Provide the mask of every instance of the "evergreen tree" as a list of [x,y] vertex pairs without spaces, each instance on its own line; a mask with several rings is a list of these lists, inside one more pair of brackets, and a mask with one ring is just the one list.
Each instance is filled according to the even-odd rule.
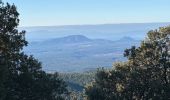
[[17,27],[19,23],[19,18],[18,20],[19,13],[18,13],[15,5],[5,4],[1,2],[0,5],[0,100],[59,100],[63,98],[62,95],[67,92],[66,88],[66,84],[60,79],[59,78],[57,73],[55,74],[49,74],[42,71],[40,62],[32,56],[28,56],[22,51],[25,45],[26,47],[28,43],[25,39],[25,31],[23,31],[19,32],[17,28]]
[[124,56],[128,58],[128,61],[123,63],[117,63],[115,64],[113,69],[109,71],[102,70],[97,73],[95,82],[93,84],[86,87],[86,94],[88,99],[91,100],[120,100],[124,99],[133,100],[150,100],[148,99],[157,100],[166,100],[170,99],[170,45],[170,27],[163,27],[158,30],[153,30],[148,32],[147,38],[143,41],[142,40],[141,46],[137,48],[133,46],[132,48],[128,49],[125,50]]

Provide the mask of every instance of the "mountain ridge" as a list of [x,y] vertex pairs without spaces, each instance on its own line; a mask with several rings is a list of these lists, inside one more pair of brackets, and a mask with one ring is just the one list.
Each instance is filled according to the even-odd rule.
[[[41,42],[44,43],[49,43],[50,42],[63,44],[61,43],[69,43],[67,44],[72,43],[78,43],[93,42],[103,42],[101,41],[106,42],[113,42],[111,43],[118,42],[127,42],[138,41],[140,40],[135,40],[134,38],[127,36],[123,36],[125,37],[120,38],[117,40],[111,40],[96,38],[98,39],[92,39],[84,35],[70,35],[62,37],[61,37],[50,39],[43,41]],[[38,43],[36,42],[30,42],[33,43]],[[40,41],[39,43],[41,43]]]
[[[92,39],[87,37],[83,35],[70,35],[72,36],[68,36],[50,40],[46,41],[40,41],[35,43],[33,42],[29,44],[27,48],[23,50],[28,54],[34,55],[37,58],[41,61],[43,65],[43,69],[47,71],[50,70],[55,70],[61,72],[72,72],[87,71],[87,69],[94,69],[98,67],[98,66],[105,67],[111,67],[113,62],[116,61],[123,61],[126,59],[123,57],[123,53],[124,49],[128,48],[132,45],[138,45],[140,41],[136,41],[133,39],[129,37],[123,38],[124,39],[119,39],[119,41],[114,41],[103,39]],[[64,40],[67,39],[66,41]]]

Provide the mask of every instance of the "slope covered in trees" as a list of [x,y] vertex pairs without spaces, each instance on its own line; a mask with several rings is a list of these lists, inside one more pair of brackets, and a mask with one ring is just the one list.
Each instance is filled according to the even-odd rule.
[[140,47],[133,47],[125,50],[124,56],[128,58],[128,62],[124,62],[116,63],[114,66],[116,67],[109,71],[104,70],[100,70],[96,75],[96,77],[95,81],[90,84],[86,86],[86,91],[87,99],[90,100],[169,100],[170,98],[170,27],[163,27],[157,30],[152,30],[147,33],[147,36],[145,40],[141,43]]
[[25,31],[18,32],[17,27],[19,23],[19,18],[18,20],[19,13],[18,13],[15,5],[5,4],[4,5],[1,1],[0,3],[0,100],[59,100],[63,99],[63,95],[67,92],[65,82],[63,81],[59,78],[57,73],[53,74],[49,74],[44,72],[41,68],[41,63],[36,59],[32,56],[27,55],[22,51],[23,47],[27,46],[28,42],[25,39]]

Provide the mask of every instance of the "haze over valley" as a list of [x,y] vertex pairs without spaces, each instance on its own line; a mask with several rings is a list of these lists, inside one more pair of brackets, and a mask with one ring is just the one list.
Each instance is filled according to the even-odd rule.
[[161,26],[166,26],[170,23],[140,23],[136,24],[114,24],[92,25],[79,25],[57,26],[52,26],[30,27],[23,27],[19,29],[26,29],[27,33],[25,38],[29,41],[29,45],[23,50],[27,53],[33,55],[42,62],[43,68],[44,70],[52,72],[58,71],[61,72],[80,72],[85,71],[94,70],[99,67],[111,68],[113,63],[119,61],[124,61],[127,59],[123,57],[123,53],[126,48],[129,48],[134,45],[138,46],[143,39],[145,38],[146,34],[149,30],[158,28]]

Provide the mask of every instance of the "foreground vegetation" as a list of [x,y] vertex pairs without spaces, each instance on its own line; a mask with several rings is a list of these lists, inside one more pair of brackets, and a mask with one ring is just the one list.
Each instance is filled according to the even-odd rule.
[[64,96],[67,92],[66,85],[64,81],[63,81],[59,78],[57,73],[53,74],[49,74],[43,71],[42,71],[40,62],[32,56],[29,56],[25,54],[22,50],[25,45],[26,47],[28,43],[25,39],[25,31],[19,32],[17,28],[19,22],[18,18],[19,14],[16,9],[15,5],[6,4],[0,3],[0,100],[59,100],[63,99],[63,94]]
[[86,85],[87,84],[95,80],[95,76],[97,71],[93,70],[95,71],[82,72],[80,73],[61,73],[59,74],[60,78],[62,78],[66,83],[68,87],[67,88],[69,93],[68,98],[71,98],[71,100],[73,99],[74,100],[84,100],[85,95],[84,93],[84,89]]
[[109,71],[102,70],[97,73],[95,81],[91,84],[87,85],[86,90],[87,99],[90,100],[169,100],[170,98],[170,94],[169,96],[170,90],[170,27],[163,27],[158,30],[153,30],[148,32],[146,39],[141,43],[140,47],[133,47],[125,50],[124,56],[128,58],[128,62],[123,62],[117,63],[115,64],[113,69]]
[[[51,74],[44,72],[41,68],[41,63],[36,59],[32,56],[26,55],[22,50],[28,43],[25,39],[25,31],[19,32],[17,29],[19,22],[18,18],[19,14],[16,9],[15,5],[6,4],[0,3],[0,100],[84,100],[148,100],[166,100],[170,99],[170,39],[170,27],[163,27],[158,30],[149,31],[145,40],[140,43],[142,44],[138,47],[133,46],[132,48],[125,50],[124,56],[127,57],[128,61],[116,63],[112,69],[110,70],[101,69],[96,72],[59,74],[57,73]],[[65,85],[68,84],[69,88]]]

